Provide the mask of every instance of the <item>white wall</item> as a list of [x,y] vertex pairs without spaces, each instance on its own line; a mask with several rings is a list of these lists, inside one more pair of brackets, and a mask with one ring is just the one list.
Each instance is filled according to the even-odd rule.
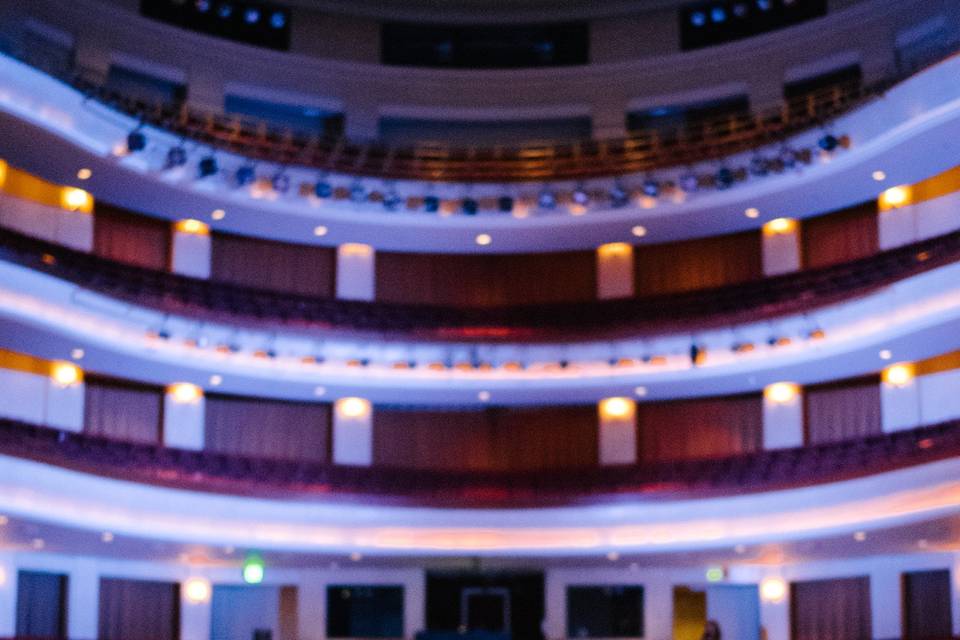
[[49,376],[16,370],[0,368],[0,417],[71,431],[81,431],[84,412],[84,384],[80,383],[63,388],[54,383]]
[[883,383],[881,391],[883,429],[888,432],[925,425],[929,425],[960,418],[960,370],[950,370],[926,375],[918,376],[902,387],[898,387]]
[[93,247],[93,215],[79,211],[72,211],[44,205],[28,200],[17,198],[8,194],[0,194],[0,226],[39,239],[58,244],[81,251],[90,252]]

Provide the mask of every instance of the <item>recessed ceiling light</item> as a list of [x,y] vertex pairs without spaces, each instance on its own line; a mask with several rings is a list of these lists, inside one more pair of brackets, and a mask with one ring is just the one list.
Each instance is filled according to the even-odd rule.
[[326,393],[326,388],[322,386],[317,386],[314,390],[314,395],[318,397],[323,397]]
[[755,219],[759,217],[760,213],[758,209],[752,207],[748,208],[744,211],[744,215],[748,218]]
[[734,550],[736,554],[741,555],[745,553],[746,549],[745,545],[741,544],[737,544],[734,548]]
[[80,348],[74,348],[71,352],[71,358],[75,360],[79,360],[83,358],[85,354],[84,350]]
[[363,559],[363,555],[361,553],[357,552],[352,552],[349,557],[351,561],[355,562],[359,562]]
[[114,534],[108,531],[102,533],[101,538],[102,542],[107,543],[112,543],[114,540]]
[[647,230],[644,226],[640,225],[633,226],[631,231],[634,236],[639,237],[643,237],[647,235]]
[[34,538],[31,543],[31,546],[35,549],[43,549],[45,546],[45,541],[41,538]]
[[929,543],[927,539],[919,539],[917,542],[918,547],[925,549],[929,546]]
[[616,551],[609,551],[606,556],[609,561],[614,562],[620,559],[620,554]]
[[223,379],[221,375],[215,374],[210,377],[209,381],[212,386],[218,386],[222,383]]
[[892,353],[889,349],[884,349],[879,352],[879,357],[883,360],[890,360],[892,357]]
[[313,233],[315,236],[320,237],[325,236],[328,232],[328,228],[323,225],[319,225],[314,228]]
[[867,536],[866,532],[862,531],[856,531],[853,536],[854,540],[858,542],[862,542],[866,540]]
[[81,180],[88,180],[92,175],[92,171],[88,168],[81,168],[77,173],[77,178]]
[[9,519],[8,516],[4,515],[0,515],[0,526],[5,526],[9,523]]
[[646,387],[644,386],[637,386],[634,390],[636,396],[640,397],[644,397],[646,396],[648,391]]
[[489,400],[490,400],[491,395],[489,391],[483,390],[478,393],[478,399],[481,401],[485,402]]
[[482,246],[486,246],[492,243],[492,238],[489,234],[483,233],[476,236],[475,240],[476,244]]
[[877,170],[872,173],[872,178],[876,181],[880,182],[884,181],[887,177],[886,173],[881,170]]
[[226,214],[225,210],[221,209],[215,209],[211,214],[211,218],[214,220],[221,220],[225,218]]

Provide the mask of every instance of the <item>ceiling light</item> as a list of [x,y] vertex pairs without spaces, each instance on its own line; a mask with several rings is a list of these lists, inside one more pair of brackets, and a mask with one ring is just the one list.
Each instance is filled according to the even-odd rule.
[[313,233],[316,237],[321,237],[325,236],[328,232],[328,227],[321,225],[319,225],[314,228]]
[[215,374],[210,377],[209,381],[212,386],[218,386],[222,383],[223,379],[221,375]]
[[788,218],[781,217],[771,220],[763,225],[763,230],[766,235],[778,235],[792,232],[796,227],[796,221]]
[[326,388],[322,386],[318,386],[314,388],[314,396],[319,397],[323,397],[326,393]]
[[877,170],[872,173],[872,177],[874,181],[881,182],[886,180],[887,176],[885,172],[881,170]]
[[862,542],[866,540],[867,536],[866,532],[862,531],[858,531],[853,534],[853,539],[858,542]]
[[114,533],[107,531],[101,534],[101,538],[102,542],[107,543],[112,543],[114,540]]
[[764,390],[764,396],[770,401],[776,404],[785,404],[791,402],[799,393],[799,388],[796,384],[787,382],[778,382],[767,386]]
[[648,391],[646,387],[644,386],[639,386],[635,387],[634,392],[637,397],[644,397],[647,395]]
[[336,405],[337,412],[342,416],[348,418],[360,418],[369,414],[370,410],[370,402],[365,399],[357,397],[348,397],[337,400]]
[[88,180],[92,175],[91,169],[87,168],[81,168],[77,173],[77,178],[80,180]]
[[491,395],[489,391],[483,390],[479,392],[478,393],[478,399],[481,401],[485,402],[490,400]]
[[771,577],[763,580],[760,585],[760,596],[764,601],[773,602],[780,602],[785,598],[787,591],[787,584],[781,577]]
[[758,218],[760,214],[759,210],[756,208],[750,207],[752,208],[747,208],[744,212],[744,214],[747,218],[754,219]]
[[175,225],[175,230],[178,232],[191,235],[209,235],[209,226],[201,221],[196,219],[189,218],[189,219],[180,220]]
[[63,192],[62,201],[64,208],[73,211],[84,210],[89,209],[92,199],[89,193],[82,189],[74,188],[66,188]]
[[613,397],[601,400],[599,407],[600,413],[603,418],[612,419],[622,419],[631,416],[634,412],[634,404],[633,400],[623,397]]
[[909,188],[902,186],[896,186],[888,189],[883,192],[880,197],[883,205],[892,208],[903,206],[909,202]]
[[74,348],[71,352],[71,358],[75,360],[79,360],[83,358],[86,352],[81,348]]
[[51,371],[51,376],[56,385],[62,388],[70,387],[80,383],[82,380],[82,372],[78,367],[71,363],[67,362],[58,362],[53,364]]
[[879,352],[879,357],[883,360],[890,360],[892,357],[892,353],[889,349],[884,349]]
[[225,210],[221,209],[215,209],[211,214],[211,218],[214,220],[221,220],[225,218],[226,214]]
[[209,602],[211,595],[211,586],[209,581],[203,578],[196,578],[190,578],[184,582],[184,594],[187,601],[193,604],[199,604]]
[[355,562],[359,562],[363,559],[363,555],[361,553],[357,552],[352,552],[349,557],[351,561]]
[[909,363],[899,363],[886,368],[883,372],[882,377],[884,382],[895,387],[902,387],[907,385],[913,380],[915,373],[913,364]]
[[486,246],[492,243],[492,238],[489,234],[483,233],[476,236],[475,240],[476,244],[482,246]]
[[178,404],[196,404],[202,398],[203,394],[202,390],[196,385],[189,383],[182,382],[173,384],[168,387],[167,392],[174,402]]
[[645,226],[640,225],[636,225],[632,227],[631,232],[635,237],[645,237],[647,234],[647,230]]
[[606,554],[607,559],[612,562],[616,562],[620,558],[620,554],[616,551],[611,551]]

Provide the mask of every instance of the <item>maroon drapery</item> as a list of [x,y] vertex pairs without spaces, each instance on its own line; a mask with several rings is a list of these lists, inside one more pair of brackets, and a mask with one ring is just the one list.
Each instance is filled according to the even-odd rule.
[[163,389],[143,386],[96,377],[87,377],[85,385],[84,420],[84,431],[89,434],[119,440],[142,443],[157,443],[161,442]]
[[179,640],[180,607],[179,584],[173,583],[107,578],[102,578],[100,582],[99,607],[99,627],[98,640]]
[[261,289],[326,298],[333,297],[336,253],[333,249],[322,247],[284,243],[220,233],[213,233],[211,244],[211,279]]
[[376,296],[378,301],[404,303],[439,304],[463,306],[487,306],[589,301],[596,299],[596,259],[593,251],[579,252],[488,255],[422,254],[380,252],[376,260]]
[[869,577],[847,578],[799,582],[792,583],[790,588],[792,640],[872,640]]
[[909,640],[941,640],[952,636],[952,599],[949,569],[928,571],[910,572],[903,575],[903,607],[904,639]]
[[809,386],[804,389],[805,421],[806,443],[813,445],[862,438],[882,433],[880,387],[880,380],[878,376],[865,377],[820,385]]
[[637,404],[638,460],[646,463],[719,457],[759,451],[762,447],[763,435],[763,407],[760,393],[726,397],[700,398],[663,402],[643,403]]
[[484,410],[448,410],[379,408],[374,412],[373,447],[375,464],[383,466],[446,470],[489,470],[512,471],[557,468],[575,468],[597,464],[598,455],[596,406],[574,406],[530,409],[524,408],[500,408]]
[[94,212],[94,254],[125,263],[157,270],[168,270],[170,262],[171,240],[171,228],[169,222],[155,219],[144,215],[135,215],[97,201]]
[[879,238],[876,199],[843,210],[812,218],[804,219],[801,224],[802,260],[804,268],[816,268],[850,261],[876,254],[879,249]]
[[206,399],[205,448],[210,451],[238,455],[302,461],[324,462],[328,460],[331,414],[330,405],[317,403],[302,403],[216,395],[209,395]]

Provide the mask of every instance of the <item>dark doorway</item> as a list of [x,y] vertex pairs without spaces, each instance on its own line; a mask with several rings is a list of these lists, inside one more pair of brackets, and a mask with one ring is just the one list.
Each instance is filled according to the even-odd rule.
[[495,636],[509,637],[515,640],[542,640],[541,626],[544,616],[544,575],[540,572],[437,572],[427,573],[426,620],[428,632],[456,632],[487,637]]

